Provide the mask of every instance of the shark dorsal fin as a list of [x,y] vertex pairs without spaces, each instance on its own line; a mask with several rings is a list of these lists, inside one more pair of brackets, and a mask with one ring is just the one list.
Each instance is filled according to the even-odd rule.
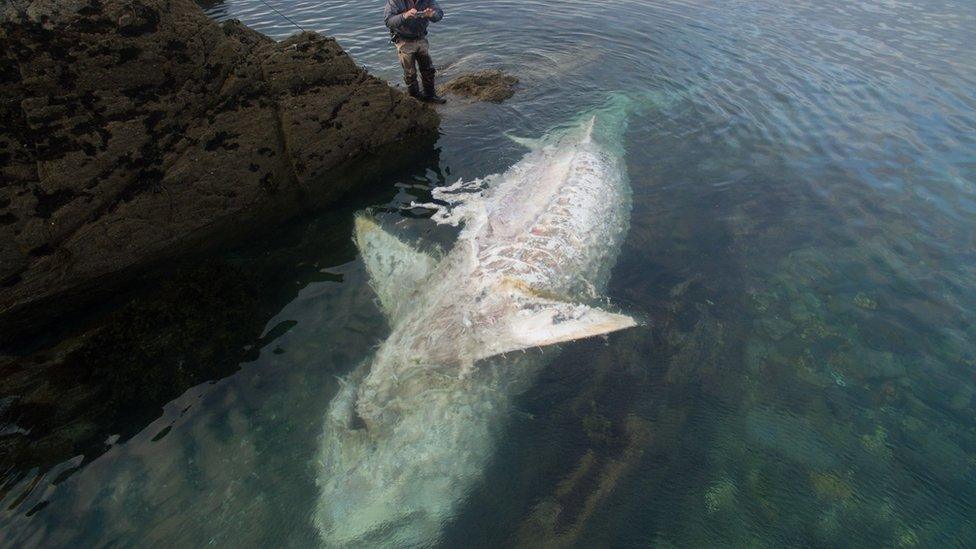
[[369,215],[361,213],[356,215],[354,240],[361,253],[370,278],[371,285],[378,296],[382,310],[390,320],[397,317],[403,304],[430,274],[437,263],[437,259],[429,254],[419,250],[386,231]]
[[507,317],[496,323],[498,328],[484,344],[476,360],[514,351],[545,346],[606,334],[639,325],[633,317],[582,304],[568,302],[541,295],[517,286],[509,285],[503,291],[509,292],[513,304],[508,309]]

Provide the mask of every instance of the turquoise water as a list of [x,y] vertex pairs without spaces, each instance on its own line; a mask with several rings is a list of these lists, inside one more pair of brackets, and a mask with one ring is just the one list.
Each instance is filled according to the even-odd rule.
[[[448,103],[435,159],[326,215],[298,221],[220,259],[239,268],[283,273],[260,290],[278,296],[248,360],[229,364],[225,376],[192,387],[99,453],[34,470],[2,497],[0,540],[4,545],[263,545],[305,547],[319,543],[310,521],[318,493],[313,459],[337,378],[368,357],[388,331],[350,239],[353,210],[378,205],[384,220],[410,236],[450,242],[410,201],[428,201],[430,187],[505,170],[525,153],[503,133],[535,136],[602,102],[608,92],[656,92],[668,99],[630,121],[624,145],[634,197],[632,224],[608,289],[614,303],[649,320],[647,326],[599,339],[567,344],[520,401],[502,448],[445,533],[444,546],[570,545],[575,546],[976,546],[976,4],[950,1],[867,1],[569,2],[488,0],[460,5],[442,2],[448,16],[432,29],[432,53],[444,76],[487,66],[505,69],[521,77],[519,93],[502,105]],[[396,59],[381,23],[382,5],[268,0],[303,27],[336,36],[355,59],[383,78],[397,80]],[[296,30],[258,0],[229,0],[206,8],[216,19],[234,17],[278,39]]]

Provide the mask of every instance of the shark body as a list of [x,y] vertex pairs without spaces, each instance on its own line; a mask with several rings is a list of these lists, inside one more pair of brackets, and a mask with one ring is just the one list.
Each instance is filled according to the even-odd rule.
[[313,520],[327,546],[427,546],[436,544],[445,525],[481,478],[507,421],[512,398],[527,389],[551,352],[523,351],[636,326],[634,318],[591,305],[603,290],[629,222],[630,191],[622,158],[622,107],[593,113],[578,124],[527,144],[532,150],[506,172],[482,180],[434,190],[434,197],[450,204],[433,217],[439,222],[464,225],[453,248],[440,259],[418,250],[385,231],[367,215],[356,216],[355,238],[392,331],[371,359],[350,373],[329,408],[319,457],[321,497]]

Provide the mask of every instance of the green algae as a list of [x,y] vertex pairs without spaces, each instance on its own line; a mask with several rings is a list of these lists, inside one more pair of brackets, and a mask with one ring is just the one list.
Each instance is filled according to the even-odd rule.
[[873,311],[877,309],[878,307],[877,301],[867,295],[863,293],[858,293],[854,298],[854,304],[860,308]]

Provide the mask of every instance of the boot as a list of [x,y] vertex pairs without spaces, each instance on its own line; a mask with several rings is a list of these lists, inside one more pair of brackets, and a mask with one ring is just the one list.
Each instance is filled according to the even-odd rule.
[[434,82],[434,74],[432,70],[431,72],[422,73],[423,89],[423,96],[422,101],[431,103],[442,104],[446,103],[446,99],[437,95],[436,92]]
[[407,91],[410,96],[414,98],[422,101],[424,99],[420,92],[419,84],[415,81],[408,84],[407,87]]

